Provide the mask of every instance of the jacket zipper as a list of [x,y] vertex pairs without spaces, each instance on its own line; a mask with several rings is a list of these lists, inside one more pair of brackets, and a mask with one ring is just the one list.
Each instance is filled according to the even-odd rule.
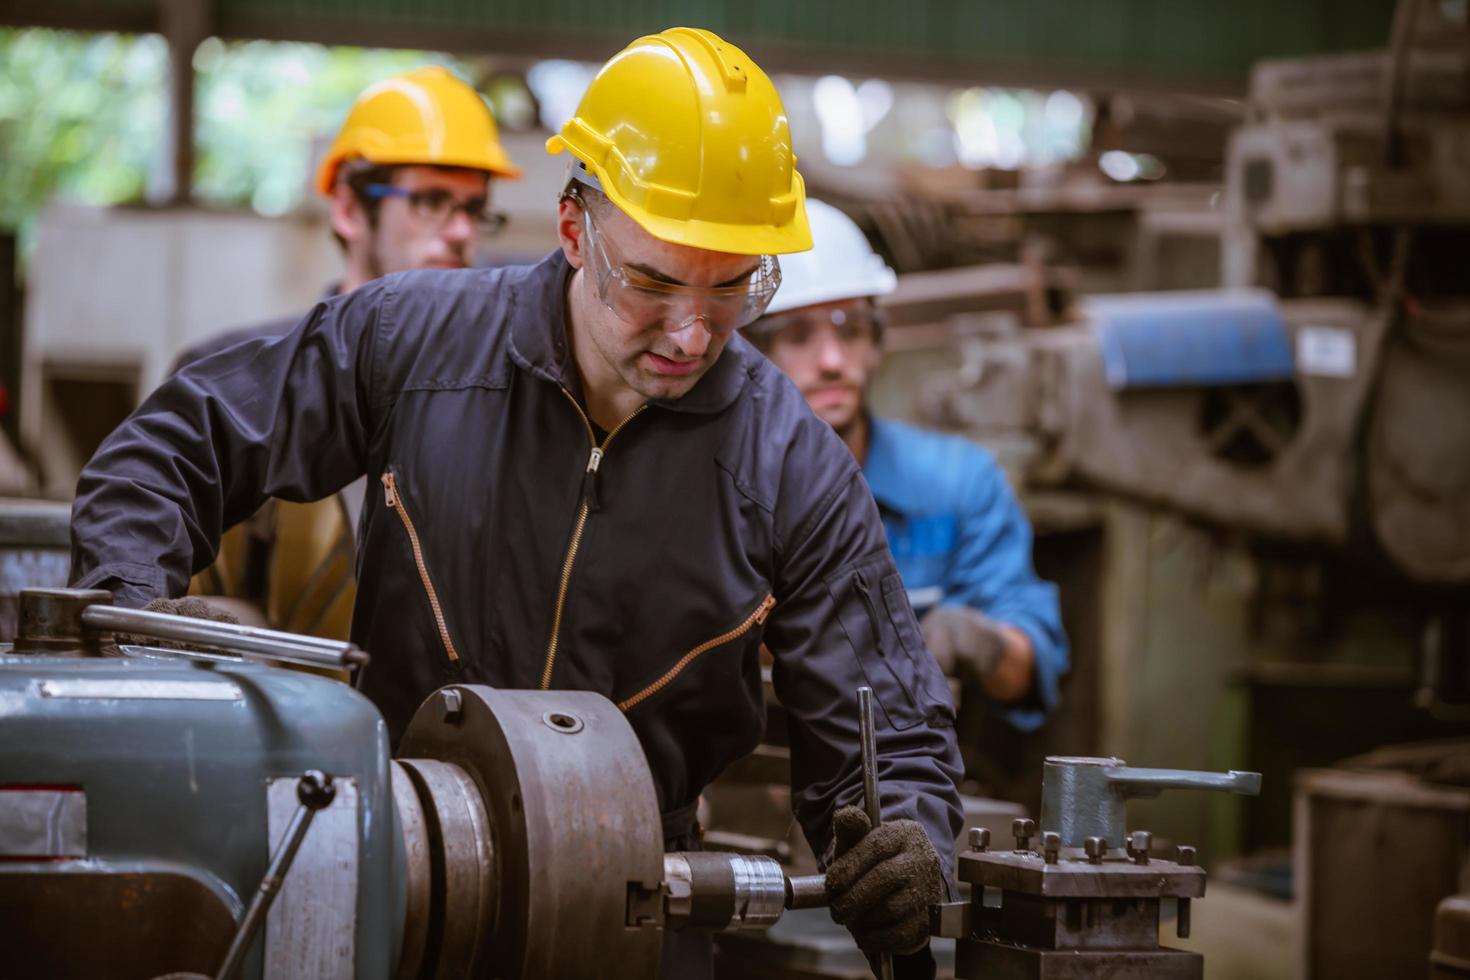
[[763,624],[776,604],[775,596],[768,594],[754,611],[736,628],[697,646],[686,653],[666,672],[654,682],[617,705],[620,710],[626,712],[644,700],[659,692],[671,682],[691,663],[705,652],[738,639],[755,626]]
[[552,624],[540,686],[542,690],[549,689],[553,672],[566,596],[569,588],[570,576],[590,511],[600,508],[600,498],[597,488],[597,475],[609,443],[629,422],[647,408],[647,404],[641,405],[612,429],[599,446],[595,439],[591,423],[582,407],[566,389],[562,388],[563,393],[571,403],[582,420],[592,447],[583,476],[581,497],[570,541],[564,558],[552,620]]
[[423,554],[421,544],[414,525],[397,491],[395,475],[389,469],[380,476],[385,492],[385,501],[388,508],[398,513],[409,536],[415,562],[430,604],[445,651],[451,662],[458,662],[459,656],[450,635],[440,602],[430,577]]

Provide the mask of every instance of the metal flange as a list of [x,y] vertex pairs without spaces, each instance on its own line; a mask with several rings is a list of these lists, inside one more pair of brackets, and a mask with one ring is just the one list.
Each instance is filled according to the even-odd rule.
[[409,724],[399,749],[402,757],[450,762],[468,774],[482,795],[493,835],[496,872],[494,923],[468,977],[567,978],[606,976],[610,963],[624,976],[654,976],[661,953],[661,905],[653,901],[656,914],[630,914],[633,896],[658,898],[664,869],[662,830],[653,782],[641,746],[621,712],[607,699],[592,692],[499,690],[477,685],[454,685],[459,700],[455,712],[445,711],[442,690],[425,702]]

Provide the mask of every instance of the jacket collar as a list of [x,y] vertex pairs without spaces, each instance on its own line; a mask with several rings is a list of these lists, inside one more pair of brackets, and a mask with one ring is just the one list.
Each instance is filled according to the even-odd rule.
[[[581,384],[567,334],[567,291],[574,271],[559,248],[528,270],[512,287],[510,298],[510,357],[520,368],[575,393],[581,393]],[[675,400],[658,400],[652,404],[677,412],[711,414],[726,410],[735,401],[762,357],[739,335],[731,337],[720,357],[686,396]]]

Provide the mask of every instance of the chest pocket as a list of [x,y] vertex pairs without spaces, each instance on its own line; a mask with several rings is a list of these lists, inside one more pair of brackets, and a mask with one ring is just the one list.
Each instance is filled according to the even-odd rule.
[[932,680],[938,676],[938,668],[930,663],[901,578],[887,552],[871,555],[841,569],[824,580],[837,616],[865,679],[893,729],[903,730],[925,722],[935,723],[945,702],[936,696]]

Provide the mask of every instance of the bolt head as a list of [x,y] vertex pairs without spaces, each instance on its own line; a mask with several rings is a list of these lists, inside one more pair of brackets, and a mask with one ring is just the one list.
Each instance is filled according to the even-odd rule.
[[1042,845],[1046,863],[1057,864],[1061,843],[1060,835],[1056,832],[1050,831],[1042,833]]
[[1177,863],[1181,865],[1191,866],[1196,863],[1196,848],[1189,845],[1179,845],[1177,848]]
[[1084,842],[1084,850],[1091,864],[1100,864],[1108,849],[1106,840],[1100,837],[1087,837]]
[[463,718],[463,705],[461,691],[447,687],[439,692],[440,702],[443,714],[443,720],[447,723],[456,724]]
[[977,827],[969,829],[969,846],[972,851],[983,852],[987,850],[990,842],[990,831],[986,828]]

